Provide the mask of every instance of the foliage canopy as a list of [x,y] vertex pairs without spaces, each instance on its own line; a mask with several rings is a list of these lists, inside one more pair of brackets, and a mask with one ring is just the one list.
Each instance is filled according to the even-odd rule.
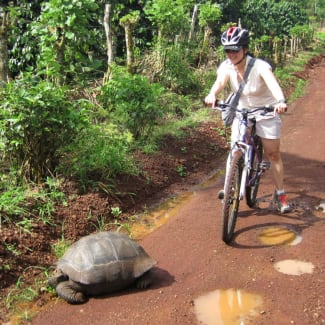
[[[59,152],[67,145],[72,144],[80,130],[89,128],[92,137],[99,136],[98,128],[107,131],[107,125],[117,125],[124,139],[129,131],[133,136],[133,140],[148,139],[157,125],[163,124],[173,113],[179,117],[180,110],[169,110],[164,100],[168,93],[178,96],[191,100],[199,97],[206,86],[202,70],[212,62],[217,63],[224,58],[219,40],[224,27],[237,23],[250,30],[252,37],[252,50],[273,62],[281,64],[288,55],[295,55],[296,51],[307,46],[311,41],[313,33],[310,22],[322,24],[324,17],[325,0],[301,1],[253,0],[240,1],[228,0],[219,1],[151,0],[136,1],[132,0],[110,1],[112,9],[108,24],[110,35],[106,34],[104,28],[104,10],[108,2],[92,0],[62,0],[32,1],[0,1],[0,15],[2,19],[0,38],[0,68],[4,67],[0,75],[9,72],[8,76],[11,81],[1,89],[2,106],[0,110],[2,129],[0,148],[9,163],[21,169],[26,178],[39,181],[49,175],[54,174],[60,162]],[[107,44],[112,44],[115,59],[113,66],[107,66]],[[131,141],[124,141],[125,154],[132,146]],[[127,62],[133,68],[127,71],[122,67]],[[131,23],[134,28],[126,29]],[[103,83],[102,77],[109,76]],[[291,43],[289,53],[288,39]]]

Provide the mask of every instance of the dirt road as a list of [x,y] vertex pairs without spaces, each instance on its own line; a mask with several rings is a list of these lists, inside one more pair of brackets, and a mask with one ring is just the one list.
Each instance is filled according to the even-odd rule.
[[[290,201],[296,208],[289,215],[281,216],[268,206],[268,202],[262,202],[260,210],[251,210],[243,202],[236,230],[236,235],[233,245],[227,247],[220,239],[220,228],[219,213],[221,206],[215,196],[222,183],[222,177],[208,181],[202,186],[195,188],[191,194],[177,209],[174,216],[165,224],[144,238],[141,243],[148,253],[158,261],[158,265],[154,270],[154,282],[151,288],[145,291],[128,290],[109,297],[94,298],[84,305],[70,305],[60,300],[50,305],[32,320],[32,324],[67,324],[71,325],[98,324],[166,324],[198,324],[198,298],[216,290],[239,289],[243,291],[234,291],[236,295],[247,293],[257,295],[259,306],[251,324],[276,325],[294,324],[301,325],[325,323],[325,213],[315,209],[325,199],[325,106],[324,102],[325,66],[323,59],[323,64],[311,72],[307,94],[289,107],[289,111],[283,119],[283,136],[282,149],[285,168],[285,182]],[[295,232],[298,236],[295,245],[268,245],[262,242],[259,236],[264,229],[270,230],[272,239],[277,239],[279,234],[272,232],[275,226]],[[296,275],[280,269],[276,263],[286,260],[293,260],[303,262]],[[269,176],[265,176],[260,193],[266,200],[270,199],[273,188]],[[249,324],[245,321],[222,322],[219,314],[219,320],[213,324]],[[220,299],[213,304],[216,311],[225,307],[217,304]],[[236,311],[228,310],[224,313],[231,314]],[[309,266],[307,271],[302,266]]]

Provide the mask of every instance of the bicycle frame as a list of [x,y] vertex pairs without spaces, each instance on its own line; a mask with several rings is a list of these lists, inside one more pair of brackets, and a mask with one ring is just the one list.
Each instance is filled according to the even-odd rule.
[[247,133],[249,129],[248,124],[247,113],[243,111],[243,117],[240,123],[240,139],[236,141],[233,147],[230,152],[232,156],[236,154],[239,150],[243,155],[244,161],[241,178],[241,184],[240,186],[239,197],[241,201],[244,198],[246,186],[247,186],[247,177],[252,167],[251,165],[252,161],[252,155],[253,149],[251,135]]
[[[236,152],[240,151],[242,153],[244,160],[242,171],[240,188],[239,195],[241,201],[245,196],[246,187],[253,185],[257,177],[260,177],[264,171],[262,168],[253,178],[249,179],[250,172],[252,168],[252,163],[253,153],[256,152],[259,165],[262,161],[260,155],[256,149],[256,145],[254,140],[255,132],[255,125],[252,126],[251,132],[249,132],[250,127],[248,125],[248,116],[249,112],[248,109],[244,109],[238,110],[237,111],[241,113],[242,117],[239,124],[240,132],[239,130],[240,137],[234,144],[229,154],[233,156]],[[264,107],[265,112],[270,110],[270,108]]]

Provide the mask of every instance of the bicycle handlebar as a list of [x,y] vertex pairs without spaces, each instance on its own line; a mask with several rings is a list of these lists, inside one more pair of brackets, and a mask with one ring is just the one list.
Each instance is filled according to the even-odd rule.
[[[235,108],[236,112],[243,113],[251,114],[256,112],[259,111],[263,111],[262,115],[270,112],[274,112],[274,106],[268,105],[265,106],[252,108]],[[213,108],[211,109],[215,109],[220,111],[224,111],[228,108],[230,108],[234,109],[234,107],[232,105],[218,101],[214,104],[217,105]]]

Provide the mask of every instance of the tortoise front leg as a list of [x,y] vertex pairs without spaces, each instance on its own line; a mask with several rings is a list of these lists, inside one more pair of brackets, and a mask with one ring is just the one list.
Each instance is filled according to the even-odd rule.
[[139,289],[145,289],[151,285],[152,281],[152,275],[150,271],[151,270],[149,270],[140,277],[138,279],[136,282],[136,287]]
[[81,288],[79,284],[69,280],[70,281],[64,281],[59,283],[56,287],[56,291],[58,295],[59,296],[68,302],[72,304],[78,304],[86,302],[88,300],[86,296],[82,293]]

